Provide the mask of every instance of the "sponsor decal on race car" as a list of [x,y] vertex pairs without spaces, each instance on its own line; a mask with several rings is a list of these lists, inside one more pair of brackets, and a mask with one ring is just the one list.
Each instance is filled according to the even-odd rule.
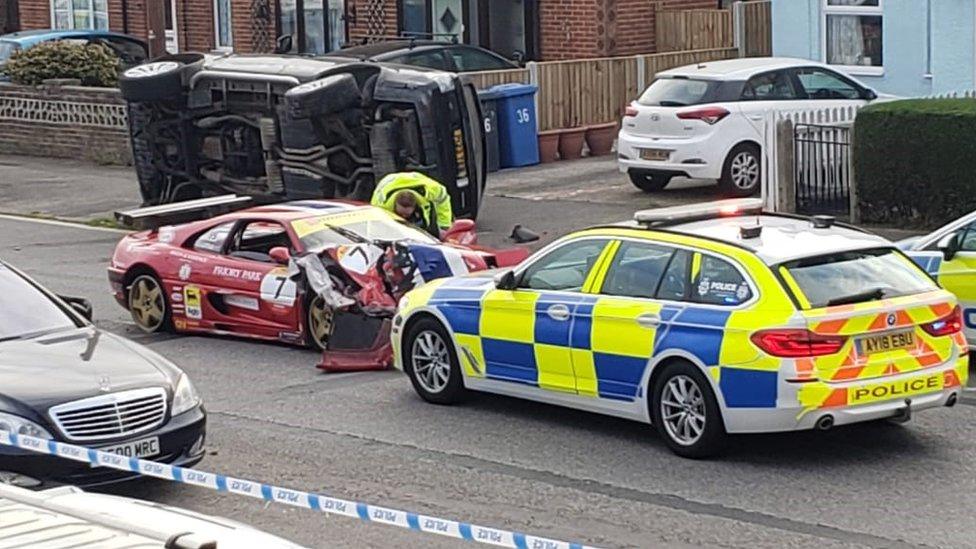
[[186,329],[187,324],[186,321],[180,318],[174,318],[173,320],[174,326],[177,330],[181,330]]
[[192,266],[188,263],[182,263],[178,272],[178,276],[180,280],[184,281],[188,280],[192,274]]
[[259,281],[263,277],[261,272],[215,265],[213,268],[212,274],[221,277],[238,279],[248,281]]
[[172,302],[177,303],[182,303],[183,299],[183,295],[181,291],[177,289],[172,292],[170,297]]
[[231,306],[254,311],[258,311],[260,307],[257,299],[252,297],[239,295],[226,295],[223,299],[226,304]]
[[158,241],[162,243],[168,243],[172,242],[175,238],[175,227],[171,226],[163,226],[158,229]]
[[185,306],[185,317],[193,319],[202,319],[201,294],[200,288],[193,286],[187,286],[184,288]]
[[186,251],[182,250],[172,250],[168,253],[172,256],[188,261],[203,263],[207,263],[208,259],[204,256],[198,254],[190,253]]

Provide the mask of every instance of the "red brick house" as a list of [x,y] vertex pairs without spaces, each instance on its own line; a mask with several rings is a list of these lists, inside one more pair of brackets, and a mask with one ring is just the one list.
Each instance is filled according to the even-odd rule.
[[272,52],[277,35],[293,35],[293,52],[323,53],[351,43],[408,33],[454,37],[463,42],[481,45],[510,56],[519,52],[529,59],[552,60],[655,52],[655,12],[659,9],[718,8],[721,0],[19,0],[19,20],[22,28],[105,28],[138,36],[150,41],[153,52],[229,50],[241,52]]

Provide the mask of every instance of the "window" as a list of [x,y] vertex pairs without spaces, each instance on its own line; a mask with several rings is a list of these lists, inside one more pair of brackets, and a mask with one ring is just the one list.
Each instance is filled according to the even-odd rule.
[[220,50],[233,50],[233,44],[231,1],[231,0],[214,0],[214,5],[215,49]]
[[816,68],[803,68],[796,71],[797,77],[808,99],[860,99],[863,95],[862,90],[851,82],[830,71]]
[[409,54],[396,58],[390,59],[391,62],[448,71],[452,70],[448,65],[448,63],[441,49],[435,49]]
[[657,294],[658,299],[677,301],[687,300],[688,295],[689,267],[692,253],[684,250],[678,250],[673,255],[661,281]]
[[791,79],[786,71],[776,71],[755,76],[748,81],[743,89],[742,96],[742,100],[770,101],[775,100],[792,100],[799,99]]
[[607,243],[605,239],[573,241],[551,251],[543,257],[529,266],[522,274],[519,287],[528,289],[551,290],[580,291],[588,274],[593,267]]
[[400,19],[402,32],[407,35],[426,35],[429,31],[428,23],[430,20],[428,13],[428,0],[403,0],[400,2],[401,10],[401,15]]
[[225,241],[235,222],[230,222],[215,226],[202,234],[197,238],[193,246],[196,251],[215,253],[221,253]]
[[0,309],[3,313],[0,317],[0,341],[39,334],[44,332],[68,329],[78,326],[64,310],[27,280],[0,263]]
[[925,292],[936,289],[936,285],[920,268],[898,252],[890,249],[851,251],[793,261],[782,266],[780,271],[785,276],[791,276],[798,291],[802,292],[811,309],[837,304],[854,303]]
[[883,49],[882,0],[823,0],[823,52],[825,63],[849,67],[851,71],[879,74],[883,66]]
[[659,78],[652,83],[637,100],[639,104],[647,106],[669,106],[676,107],[700,104],[710,102],[714,93],[721,85],[716,81],[697,80],[682,78]]
[[270,249],[277,247],[283,247],[291,249],[291,242],[286,230],[281,224],[269,221],[250,221],[235,233],[226,254],[241,259],[264,262],[273,262],[270,256]]
[[143,45],[138,42],[118,37],[107,37],[97,41],[104,45],[114,52],[120,59],[126,68],[143,63],[148,57],[148,53]]
[[606,295],[635,297],[642,298],[654,298],[658,285],[672,255],[674,250],[665,247],[648,244],[629,242],[623,242],[615,255],[607,273],[601,292]]
[[53,27],[60,30],[75,29],[86,29],[109,30],[107,0],[51,0],[51,7]]
[[484,51],[470,47],[455,47],[449,49],[448,52],[453,61],[455,67],[458,72],[493,70],[511,69],[512,65],[505,60]]
[[972,252],[976,251],[976,223],[973,223],[959,232],[959,251],[968,252]]
[[736,305],[748,301],[752,295],[752,290],[738,269],[727,261],[703,254],[696,254],[693,262],[699,264],[698,273],[693,282],[693,301],[706,304],[719,305]]

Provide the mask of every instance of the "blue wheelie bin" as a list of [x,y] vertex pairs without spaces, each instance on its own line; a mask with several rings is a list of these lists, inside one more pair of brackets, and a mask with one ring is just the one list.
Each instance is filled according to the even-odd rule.
[[495,86],[488,90],[498,96],[497,105],[500,168],[534,165],[539,162],[539,154],[534,96],[538,88],[533,85],[515,83]]
[[486,149],[488,168],[488,172],[494,172],[499,170],[500,162],[499,151],[498,108],[498,100],[501,96],[492,89],[484,90],[478,92],[478,96],[482,106],[484,132],[487,144]]

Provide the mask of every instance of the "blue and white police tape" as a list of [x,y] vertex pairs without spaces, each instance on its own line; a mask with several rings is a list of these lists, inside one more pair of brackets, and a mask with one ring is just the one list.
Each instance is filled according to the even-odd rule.
[[285,488],[198,470],[169,465],[60,442],[0,431],[0,445],[12,446],[29,451],[157,478],[317,511],[423,532],[503,547],[523,549],[589,549],[580,544],[572,543],[450,520]]

